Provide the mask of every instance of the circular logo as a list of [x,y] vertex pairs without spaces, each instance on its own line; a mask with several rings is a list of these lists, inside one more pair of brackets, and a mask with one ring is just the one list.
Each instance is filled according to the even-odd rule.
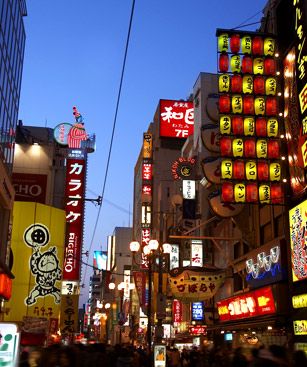
[[24,240],[27,245],[31,247],[42,247],[49,243],[50,236],[49,235],[49,231],[47,227],[42,224],[33,224],[25,230],[24,236]]
[[73,125],[69,123],[61,123],[54,128],[54,138],[58,144],[66,146],[68,145],[68,135]]

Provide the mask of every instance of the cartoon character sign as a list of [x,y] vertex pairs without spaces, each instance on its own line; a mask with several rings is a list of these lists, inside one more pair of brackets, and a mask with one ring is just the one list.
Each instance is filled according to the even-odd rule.
[[49,247],[44,253],[40,249],[49,243],[50,237],[48,228],[45,225],[36,223],[27,228],[24,233],[24,241],[26,245],[33,248],[33,252],[29,260],[31,272],[35,278],[36,284],[25,301],[26,305],[31,305],[35,304],[38,297],[44,297],[51,294],[55,299],[55,303],[60,304],[60,289],[56,287],[56,281],[61,280],[62,273],[57,255],[57,251],[56,247]]

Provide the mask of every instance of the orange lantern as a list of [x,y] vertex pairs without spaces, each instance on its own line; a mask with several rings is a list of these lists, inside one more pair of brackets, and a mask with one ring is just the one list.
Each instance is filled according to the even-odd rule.
[[275,162],[270,164],[270,181],[280,181],[281,177],[281,167],[279,163]]
[[222,160],[221,165],[221,175],[222,179],[231,179],[233,176],[233,164],[231,160]]
[[232,53],[238,53],[240,50],[240,36],[237,34],[235,34],[230,37],[230,49]]
[[225,34],[221,34],[218,38],[218,51],[221,52],[227,52],[228,50],[229,42],[228,38],[228,34],[224,33]]
[[282,204],[284,200],[284,196],[282,186],[278,184],[272,184],[271,187],[271,196],[272,204]]
[[255,157],[256,153],[256,144],[254,139],[246,139],[244,143],[244,156],[248,158],[252,158]]
[[249,75],[244,75],[243,78],[243,93],[245,94],[249,94],[253,93],[253,77]]
[[232,107],[232,111],[234,114],[237,113],[241,114],[243,110],[243,100],[241,95],[233,95],[232,98],[231,103]]
[[240,180],[244,179],[244,171],[245,167],[244,162],[240,160],[235,160],[233,164],[233,178],[236,179]]
[[263,97],[256,97],[255,100],[254,105],[255,103],[255,115],[264,115],[265,113],[265,98]]
[[232,144],[232,149],[234,158],[235,157],[241,157],[243,156],[244,148],[244,143],[242,139],[238,138],[239,139],[233,139]]
[[276,63],[274,59],[270,57],[266,58],[265,57],[264,64],[264,74],[267,75],[275,75],[276,73]]
[[232,76],[231,81],[231,91],[234,93],[241,93],[242,91],[242,79],[241,75],[238,75],[236,74]]
[[230,135],[231,131],[231,120],[230,116],[226,115],[222,115],[221,117],[220,115],[220,133],[226,135],[224,134]]
[[231,105],[230,100],[230,96],[228,95],[220,95],[219,98],[219,112],[222,113],[229,113],[230,111]]
[[252,57],[244,55],[242,59],[242,63],[241,70],[242,68],[242,73],[247,74],[252,74],[253,72],[253,62]]
[[277,86],[277,82],[275,78],[271,77],[270,77],[266,79],[265,84],[265,94],[268,95],[276,95]]
[[274,97],[267,97],[266,100],[266,114],[269,116],[276,116],[278,112],[277,105],[277,99]]
[[256,161],[248,161],[246,164],[245,171],[246,175],[246,179],[249,180],[256,180],[257,178],[257,166]]
[[267,122],[265,118],[261,117],[256,119],[256,135],[260,137],[264,137],[267,136]]
[[7,274],[3,273],[1,273],[0,276],[0,297],[1,297],[8,301],[11,297],[12,293],[12,280]]
[[243,125],[243,117],[239,116],[234,116],[232,119],[232,130],[234,135],[243,135],[244,130]]
[[268,203],[270,203],[271,197],[271,193],[270,186],[266,184],[264,184],[259,186],[259,200],[261,204]]
[[245,54],[251,54],[252,48],[252,41],[251,36],[246,36],[242,37],[241,45],[242,49],[242,53]]
[[219,71],[224,73],[228,71],[229,65],[229,59],[227,54],[220,54],[219,59]]
[[219,92],[229,92],[230,88],[230,76],[227,74],[223,74],[219,76]]
[[258,139],[260,140],[257,140],[256,148],[257,154],[257,158],[266,158],[268,155],[268,145],[267,141],[263,139]]
[[265,82],[264,77],[260,76],[256,76],[254,79],[254,93],[257,94],[265,94]]
[[258,187],[256,183],[250,183],[246,185],[246,201],[249,202],[253,202],[253,203],[258,201]]
[[259,181],[268,181],[269,177],[269,166],[267,162],[263,162],[259,161],[257,167],[258,177]]
[[252,45],[252,51],[253,55],[263,55],[264,50],[263,39],[261,37],[257,36],[253,38]]
[[222,201],[225,202],[233,202],[234,200],[234,189],[232,184],[230,183],[223,183],[222,186]]
[[246,195],[245,184],[241,183],[237,183],[239,184],[235,184],[234,188],[234,192],[235,202],[243,202],[243,204],[246,200]]
[[275,159],[279,158],[280,154],[280,150],[279,141],[277,140],[269,140],[268,144],[267,153],[269,159]]
[[267,135],[270,137],[274,137],[278,136],[278,120],[275,118],[269,118],[267,122]]
[[269,56],[273,56],[275,51],[275,40],[271,38],[265,38],[264,43],[264,55],[266,56],[271,55]]
[[246,96],[243,97],[243,113],[246,115],[250,114],[254,114],[254,98],[255,97],[246,95]]
[[253,59],[253,73],[256,75],[262,75],[264,72],[264,62],[263,58],[258,58],[260,57]]
[[230,67],[232,72],[235,73],[239,73],[241,70],[241,59],[239,55],[232,55],[230,61]]
[[245,117],[244,120],[244,135],[247,136],[253,136],[255,133],[255,119],[252,117]]
[[232,142],[231,138],[227,137],[222,137],[220,140],[220,146],[221,156],[230,156],[232,152]]

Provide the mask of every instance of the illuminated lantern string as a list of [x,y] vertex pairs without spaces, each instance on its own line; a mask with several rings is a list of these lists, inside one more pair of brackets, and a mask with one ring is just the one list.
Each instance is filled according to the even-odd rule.
[[258,187],[256,183],[248,183],[250,184],[246,185],[246,201],[249,202],[253,203],[258,201]]
[[223,74],[219,76],[219,92],[229,92],[230,90],[230,76],[227,74]]
[[233,185],[230,183],[223,183],[222,186],[222,201],[225,202],[234,202],[234,192]]
[[277,107],[277,99],[274,97],[267,97],[266,102],[266,114],[269,116],[276,116],[278,112]]
[[236,157],[241,157],[243,156],[244,148],[244,144],[242,139],[238,138],[239,139],[233,139],[232,144],[233,156]]
[[265,113],[265,98],[263,97],[256,97],[255,100],[255,114],[258,115],[264,115]]
[[264,64],[264,74],[269,75],[276,75],[276,63],[274,59],[270,57],[266,58],[265,57]]
[[254,136],[255,132],[255,119],[252,117],[245,117],[244,120],[244,135],[247,136]]
[[230,49],[232,53],[238,53],[240,50],[240,36],[237,34],[235,34],[230,37]]
[[256,119],[256,135],[259,137],[263,137],[267,136],[267,122],[265,118],[264,118],[261,117]]
[[244,96],[243,99],[243,112],[245,115],[254,114],[254,97],[252,96]]
[[281,177],[281,167],[279,163],[275,162],[270,164],[270,181],[280,181]]
[[241,59],[239,55],[232,55],[230,61],[230,67],[232,72],[235,73],[239,73],[241,70]]
[[253,62],[252,57],[244,55],[242,59],[242,63],[241,70],[242,68],[242,73],[247,74],[252,74],[253,72]]
[[269,166],[267,162],[258,162],[257,168],[258,176],[259,181],[268,181],[269,177]]
[[252,43],[252,51],[253,55],[263,55],[264,50],[263,39],[261,37],[257,36],[253,38]]
[[246,187],[244,183],[237,183],[239,184],[235,184],[234,189],[235,202],[243,202],[243,204],[246,200],[246,192],[245,187]]
[[275,51],[275,40],[271,38],[265,38],[264,43],[264,55],[267,56],[273,56]]
[[270,77],[266,79],[265,84],[265,94],[268,95],[276,95],[277,86],[277,82],[275,78],[271,77]]
[[269,137],[277,137],[278,135],[278,120],[275,118],[269,118],[267,122],[267,133]]
[[257,165],[255,161],[250,161],[246,162],[245,173],[246,171],[246,179],[249,180],[256,180],[257,178]]
[[221,175],[222,179],[231,179],[233,176],[233,164],[231,160],[222,160],[221,165]]
[[259,200],[261,204],[268,203],[270,203],[271,195],[270,185],[263,184],[259,186]]
[[256,143],[254,139],[246,139],[244,143],[244,156],[248,158],[254,158],[256,155]]
[[284,195],[283,193],[282,186],[278,184],[272,184],[271,187],[271,198],[272,204],[282,204],[283,202]]
[[223,116],[220,116],[220,133],[226,135],[224,134],[230,135],[231,131],[231,120],[230,116],[225,115],[221,115]]
[[218,48],[219,52],[226,52],[228,51],[229,41],[228,34],[221,34],[218,38]]
[[264,72],[264,62],[263,58],[255,58],[253,61],[253,73],[256,75],[262,75]]
[[224,73],[228,71],[229,65],[229,58],[227,54],[220,54],[219,59],[219,71]]
[[267,141],[263,139],[258,139],[260,140],[257,140],[256,148],[257,152],[257,158],[266,158],[268,155],[268,146]]
[[244,162],[240,160],[236,160],[233,164],[233,178],[236,179],[240,180],[244,179],[244,175],[245,167]]
[[234,135],[242,135],[244,134],[243,117],[239,116],[236,116],[232,117],[232,130]]
[[232,142],[231,138],[227,137],[222,137],[220,140],[220,146],[221,156],[230,156],[232,152]]
[[254,90],[255,94],[261,94],[261,95],[265,94],[265,82],[264,77],[260,76],[256,76],[254,79]]
[[245,94],[249,94],[253,93],[253,77],[249,75],[244,75],[243,78],[243,93]]
[[232,76],[231,81],[231,91],[234,93],[241,93],[242,91],[242,79],[241,75],[238,75],[236,74]]
[[268,143],[268,148],[267,155],[268,153],[268,158],[273,159],[278,159],[280,156],[280,150],[279,141],[277,140],[269,140]]
[[228,95],[220,95],[219,98],[219,112],[222,113],[229,113],[231,108],[230,96]]
[[231,102],[232,106],[232,111],[235,115],[237,113],[241,114],[243,110],[243,100],[241,95],[233,95],[232,98]]
[[241,46],[243,55],[244,54],[251,54],[252,48],[252,41],[251,36],[244,36],[241,41]]

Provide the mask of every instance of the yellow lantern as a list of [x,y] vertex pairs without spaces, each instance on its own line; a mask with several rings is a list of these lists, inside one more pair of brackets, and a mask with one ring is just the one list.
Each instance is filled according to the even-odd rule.
[[257,178],[257,165],[255,161],[248,161],[245,166],[246,179],[249,180],[256,180]]
[[221,165],[221,173],[222,179],[230,179],[232,178],[233,170],[233,162],[230,160],[222,160]]
[[265,84],[265,89],[266,95],[276,95],[277,86],[277,82],[275,78],[271,77],[270,77],[266,79]]
[[244,77],[243,75],[243,93],[245,94],[249,94],[253,93],[253,77],[249,75],[245,75]]
[[263,139],[259,139],[258,141],[257,139],[256,150],[257,154],[257,158],[266,158],[267,156],[267,141]]
[[237,138],[239,139],[234,139],[232,143],[233,152],[233,156],[236,157],[241,157],[243,156],[244,148],[244,144],[243,139]]
[[254,136],[255,132],[255,119],[252,117],[245,117],[244,120],[244,135],[247,136]]
[[265,98],[263,97],[256,97],[254,100],[254,105],[255,115],[264,115],[265,113]]
[[239,55],[232,55],[231,58],[230,63],[231,71],[234,73],[239,73],[241,70],[241,59]]
[[246,189],[245,184],[241,183],[237,184],[235,184],[234,188],[235,202],[243,202],[243,204],[246,200]]
[[281,165],[279,163],[275,162],[270,164],[269,173],[270,171],[270,181],[280,181],[281,177]]
[[220,133],[224,135],[224,134],[229,135],[231,134],[231,117],[227,115],[223,115],[221,116],[220,117]]
[[242,53],[245,54],[251,54],[252,48],[252,41],[251,36],[244,36],[241,41]]
[[267,131],[268,137],[277,137],[278,135],[278,120],[274,118],[269,118],[267,122]]
[[260,57],[253,59],[253,70],[254,74],[258,75],[260,74],[261,76],[264,72],[264,62],[263,58],[258,58]]
[[260,203],[264,204],[265,203],[270,203],[271,195],[270,186],[265,184],[263,184],[259,186],[259,199]]
[[219,76],[219,92],[228,92],[230,89],[230,78],[228,74],[223,74]]
[[275,40],[271,38],[265,38],[264,43],[264,55],[266,56],[271,55],[269,56],[273,56],[275,51]]
[[229,39],[228,34],[221,34],[218,38],[218,51],[221,52],[226,52],[228,51],[229,43]]
[[241,114],[243,110],[243,99],[241,95],[233,95],[232,98],[232,111],[233,113],[237,113]]

